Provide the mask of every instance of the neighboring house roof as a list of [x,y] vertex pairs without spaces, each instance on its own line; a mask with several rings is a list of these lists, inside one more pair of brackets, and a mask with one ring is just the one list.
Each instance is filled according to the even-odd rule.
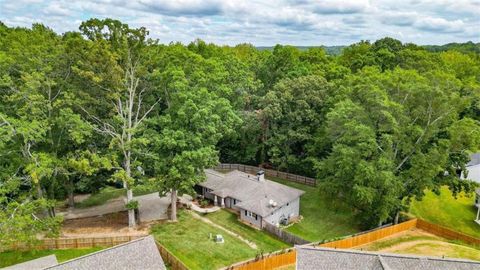
[[[267,216],[280,207],[296,199],[304,193],[304,191],[286,186],[266,179],[262,181],[258,180],[257,176],[235,170],[225,174],[212,170],[205,170],[207,181],[198,184],[212,190],[212,193],[223,198],[230,197],[241,201],[235,205],[236,206],[254,213],[263,217]],[[268,204],[271,199],[277,203],[277,207],[273,207]]]
[[470,156],[470,162],[466,165],[467,167],[472,166],[479,165],[480,163],[480,153],[475,153]]
[[0,268],[3,270],[39,270],[44,269],[51,266],[57,265],[58,263],[55,255],[50,255],[43,257],[39,258],[22,263],[21,263],[4,268]]
[[456,259],[447,259],[432,257],[412,256],[408,255],[367,252],[355,250],[349,250],[325,248],[317,248],[305,246],[296,246],[297,252],[297,270],[402,270],[406,269],[411,270],[476,270],[480,269],[480,262]]
[[77,270],[98,269],[107,270],[140,269],[147,270],[151,269],[160,270],[166,269],[155,242],[153,236],[149,236],[147,237],[138,239],[106,249],[96,252],[61,263],[55,266],[45,268],[45,269],[58,270]]

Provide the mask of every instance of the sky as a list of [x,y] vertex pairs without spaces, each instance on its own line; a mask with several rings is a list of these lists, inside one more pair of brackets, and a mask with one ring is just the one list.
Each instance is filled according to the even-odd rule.
[[59,33],[78,30],[80,23],[91,18],[111,18],[118,19],[132,27],[145,26],[150,32],[150,37],[159,39],[161,43],[177,42],[188,43],[198,38],[211,42],[224,45],[233,45],[241,43],[250,43],[256,46],[269,46],[277,44],[287,44],[300,46],[331,45],[347,45],[363,40],[373,41],[386,36],[418,44],[442,44],[453,42],[480,41],[480,0],[258,0],[254,1],[234,0],[0,0],[0,21],[9,26],[29,27],[34,23],[42,23]]

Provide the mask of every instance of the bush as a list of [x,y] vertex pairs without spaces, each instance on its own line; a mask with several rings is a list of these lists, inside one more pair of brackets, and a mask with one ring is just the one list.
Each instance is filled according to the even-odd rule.
[[208,206],[209,205],[209,201],[206,199],[201,199],[199,203],[202,208],[204,208]]

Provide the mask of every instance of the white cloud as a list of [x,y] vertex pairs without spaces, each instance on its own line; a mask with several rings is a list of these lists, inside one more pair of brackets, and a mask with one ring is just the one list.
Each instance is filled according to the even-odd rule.
[[256,45],[271,45],[277,43],[286,43],[300,45],[312,45],[317,44],[335,45],[352,43],[364,39],[373,40],[388,35],[406,42],[414,42],[422,44],[434,44],[472,40],[478,41],[480,37],[480,0],[274,0],[228,0],[65,0],[27,0],[5,1],[0,0],[0,20],[10,25],[28,26],[33,22],[42,22],[58,32],[77,30],[80,21],[93,17],[104,18],[108,17],[118,19],[135,27],[145,26],[150,30],[151,36],[165,43],[173,41],[189,42],[199,37],[207,41],[228,44],[250,42]]

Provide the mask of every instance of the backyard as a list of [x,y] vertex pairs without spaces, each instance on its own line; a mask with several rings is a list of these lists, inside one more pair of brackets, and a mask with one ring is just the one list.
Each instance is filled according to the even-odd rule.
[[300,200],[300,214],[304,217],[300,222],[289,227],[285,230],[312,242],[321,240],[330,239],[341,236],[349,235],[361,231],[357,222],[352,214],[352,209],[348,207],[340,201],[332,201],[321,194],[317,188],[289,181],[275,177],[268,176],[267,179],[281,183],[305,191]]
[[[217,269],[241,261],[253,258],[263,252],[265,253],[276,250],[289,247],[288,245],[261,231],[249,228],[233,219],[231,213],[224,211],[204,216],[218,225],[222,226],[257,245],[257,249],[253,248],[239,238],[229,234],[225,231],[210,224],[196,218],[189,212],[185,210],[181,210],[178,214],[178,223],[165,223],[153,227],[151,231],[155,238],[188,267],[193,270],[198,269]],[[220,233],[224,238],[225,243],[215,243],[213,239],[210,239],[210,235],[214,236]]]
[[410,254],[441,257],[460,258],[475,260],[480,260],[480,249],[468,245],[462,242],[450,241],[445,239],[425,232],[417,229],[411,230],[396,234],[390,237],[373,242],[369,244],[354,248],[369,251],[378,251],[388,253]]
[[425,196],[421,201],[413,201],[409,211],[417,217],[436,224],[441,225],[466,234],[476,237],[480,237],[480,225],[474,222],[476,215],[476,209],[474,206],[474,195],[467,196],[463,193],[459,194],[456,200],[452,195],[451,191],[446,187],[442,187],[440,195],[437,195],[430,191],[426,191]]
[[0,268],[24,262],[49,255],[54,254],[59,262],[67,261],[68,260],[88,254],[93,252],[101,250],[103,248],[97,247],[96,248],[76,249],[52,250],[43,250],[21,251],[8,251],[0,253]]

